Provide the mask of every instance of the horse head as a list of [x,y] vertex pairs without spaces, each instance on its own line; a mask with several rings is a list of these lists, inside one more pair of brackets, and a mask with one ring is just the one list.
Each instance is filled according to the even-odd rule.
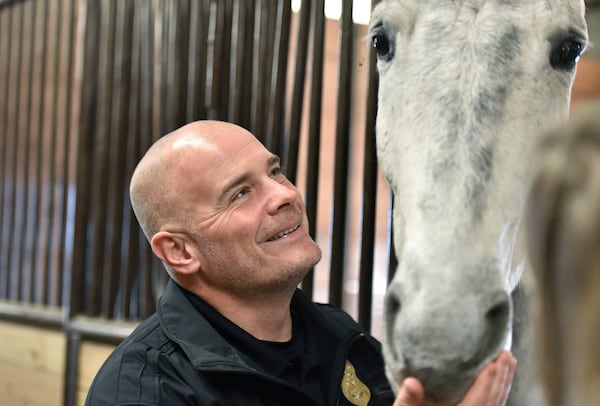
[[378,159],[394,195],[393,221],[394,245],[399,263],[385,298],[384,351],[390,382],[398,383],[409,374],[422,380],[428,397],[446,404],[457,403],[479,371],[510,342],[514,314],[511,294],[523,278],[527,258],[518,233],[527,190],[530,157],[540,132],[566,119],[577,60],[587,44],[587,36],[583,0],[388,0],[377,5],[372,12],[369,33],[376,55],[379,75],[378,106],[376,126]]

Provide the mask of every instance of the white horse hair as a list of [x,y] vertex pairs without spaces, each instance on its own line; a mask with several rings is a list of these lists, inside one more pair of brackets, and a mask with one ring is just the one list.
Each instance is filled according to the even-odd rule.
[[481,368],[497,355],[512,337],[512,349],[519,362],[509,404],[530,406],[543,403],[540,390],[535,390],[535,366],[531,357],[534,350],[527,318],[531,286],[520,226],[528,184],[530,156],[540,133],[566,119],[576,63],[588,40],[582,0],[387,0],[376,6],[372,14],[369,34],[378,58],[379,88],[376,132],[378,158],[394,194],[393,228],[398,267],[386,294],[383,344],[388,376],[394,387],[409,375],[421,379],[428,398],[443,404],[457,404]]

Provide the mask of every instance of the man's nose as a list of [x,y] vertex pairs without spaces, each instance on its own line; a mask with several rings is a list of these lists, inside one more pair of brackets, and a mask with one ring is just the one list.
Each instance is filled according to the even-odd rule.
[[281,183],[272,179],[269,183],[269,187],[267,208],[270,214],[276,213],[280,210],[289,206],[298,198],[298,192],[295,186],[289,182]]

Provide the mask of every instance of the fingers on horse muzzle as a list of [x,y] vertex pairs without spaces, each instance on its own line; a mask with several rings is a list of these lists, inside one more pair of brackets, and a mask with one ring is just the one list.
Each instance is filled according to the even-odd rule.
[[481,292],[475,295],[454,295],[454,299],[436,297],[426,300],[416,294],[403,295],[401,290],[390,289],[386,297],[385,310],[387,327],[385,340],[386,348],[386,362],[399,381],[408,376],[414,376],[422,382],[429,398],[438,401],[452,399],[461,396],[471,384],[479,369],[499,353],[510,330],[510,322],[512,311],[512,305],[509,293],[499,290],[487,293]]

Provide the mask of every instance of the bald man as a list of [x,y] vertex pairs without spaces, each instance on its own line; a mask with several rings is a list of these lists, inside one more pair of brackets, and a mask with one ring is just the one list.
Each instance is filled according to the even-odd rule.
[[[155,255],[162,261],[170,279],[153,315],[141,323],[136,330],[115,349],[98,373],[87,396],[86,405],[377,405],[423,405],[423,391],[418,380],[409,380],[395,400],[385,377],[380,344],[345,313],[335,308],[310,302],[297,287],[307,273],[321,259],[321,250],[310,236],[302,196],[282,172],[279,158],[267,150],[251,133],[236,125],[215,121],[199,121],[187,125],[161,138],[147,152],[136,168],[131,180],[130,195],[133,209]],[[464,405],[503,405],[514,370],[514,359],[507,353],[486,368],[470,392],[478,396],[477,402]]]

